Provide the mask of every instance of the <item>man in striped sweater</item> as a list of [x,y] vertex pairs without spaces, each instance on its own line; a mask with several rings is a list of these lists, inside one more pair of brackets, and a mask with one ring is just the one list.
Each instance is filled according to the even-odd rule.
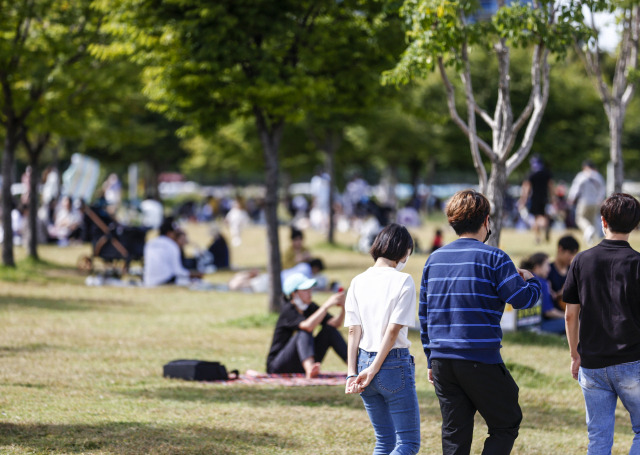
[[428,374],[439,400],[442,417],[442,446],[444,455],[470,454],[475,413],[479,411],[488,425],[489,437],[485,440],[483,454],[488,455],[510,454],[523,417],[518,402],[518,387],[503,363],[500,353],[502,334],[500,323],[506,302],[518,310],[535,306],[541,291],[541,285],[531,273],[516,268],[507,254],[499,249],[484,244],[490,235],[490,202],[481,194],[471,189],[455,193],[446,210],[448,221],[460,238],[431,254],[425,265],[420,290],[419,314],[422,340],[429,367]]

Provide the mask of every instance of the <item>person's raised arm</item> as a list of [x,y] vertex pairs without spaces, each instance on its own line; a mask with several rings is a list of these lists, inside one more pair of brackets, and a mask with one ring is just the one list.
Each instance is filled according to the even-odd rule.
[[327,323],[329,325],[333,327],[338,328],[342,326],[344,322],[345,316],[345,296],[344,292],[341,292],[342,296],[342,301],[336,304],[336,306],[340,307],[340,311],[338,315],[332,317]]
[[380,348],[372,364],[368,367],[360,372],[356,380],[356,383],[359,387],[359,392],[368,386],[381,367],[393,345],[394,345],[400,331],[405,326],[397,324],[391,323],[386,328]]
[[579,320],[580,308],[580,304],[571,304],[567,303],[565,313],[565,324],[567,340],[570,348],[571,364],[571,373],[574,379],[578,379],[578,373],[581,363],[581,359],[577,349],[579,338],[579,330],[580,324]]
[[347,380],[345,388],[345,393],[347,394],[359,392],[354,386],[357,376],[357,360],[359,344],[362,334],[362,327],[358,324],[353,326],[349,326],[348,337],[347,366],[348,366],[347,373]]
[[[342,306],[344,311],[345,295],[343,291],[332,295],[331,297],[310,316],[299,324],[299,329],[309,332],[311,332],[322,322],[328,311],[332,307],[338,305]],[[340,314],[343,321],[344,319],[344,312]]]
[[541,284],[529,271],[522,269],[517,269],[513,264],[510,258],[505,255],[498,264],[495,274],[495,282],[498,295],[503,302],[511,304],[514,309],[525,309],[534,306],[540,297],[541,289]]

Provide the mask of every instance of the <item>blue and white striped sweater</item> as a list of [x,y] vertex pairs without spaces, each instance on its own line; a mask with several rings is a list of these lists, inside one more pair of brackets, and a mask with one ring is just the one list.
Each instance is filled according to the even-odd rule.
[[447,358],[469,360],[485,363],[502,363],[500,352],[502,336],[500,322],[506,302],[517,309],[531,308],[538,300],[541,290],[540,283],[534,278],[525,282],[519,275],[513,263],[507,254],[496,248],[488,246],[474,239],[461,238],[433,252],[424,266],[420,292],[419,315],[423,347],[430,363],[432,358]]

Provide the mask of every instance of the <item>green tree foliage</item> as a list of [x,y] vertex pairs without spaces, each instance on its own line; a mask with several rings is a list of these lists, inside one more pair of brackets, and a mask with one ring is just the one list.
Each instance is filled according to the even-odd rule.
[[[279,309],[281,290],[277,211],[279,172],[279,152],[285,124],[299,120],[303,115],[326,102],[328,93],[334,93],[339,100],[342,84],[356,85],[370,76],[367,50],[376,44],[371,31],[378,26],[383,3],[358,0],[330,1],[305,1],[227,0],[212,2],[201,0],[97,0],[94,4],[109,16],[107,27],[119,40],[96,51],[105,58],[125,54],[145,66],[146,92],[155,109],[171,118],[187,121],[200,131],[213,131],[220,125],[227,124],[233,116],[253,117],[263,150],[266,189],[265,204],[269,257],[267,267],[270,277],[269,303],[272,310]],[[346,60],[352,67],[351,80],[338,80],[330,70],[334,63]]]
[[229,123],[218,128],[211,134],[200,134],[190,135],[182,141],[182,145],[189,153],[182,166],[183,172],[199,181],[211,183],[218,181],[225,183],[238,183],[259,175],[263,175],[264,165],[260,155],[260,145],[257,139],[255,124],[245,117],[237,117]]
[[[90,1],[65,2],[50,0],[0,0],[0,121],[4,134],[2,198],[3,205],[2,224],[5,234],[2,252],[3,263],[10,266],[14,264],[10,208],[12,203],[10,189],[13,179],[11,174],[16,150],[22,144],[27,150],[35,176],[40,155],[54,132],[69,130],[74,123],[72,108],[85,88],[85,84],[90,83],[90,66],[87,50],[90,44],[100,39],[100,19],[90,7]],[[35,211],[37,201],[32,197],[30,216],[30,226],[35,225]],[[31,252],[36,257],[34,234]],[[34,177],[32,187],[32,194],[36,194]]]
[[[609,154],[613,170],[613,191],[617,192],[621,191],[624,178],[623,141],[624,124],[628,107],[635,94],[638,78],[640,74],[638,66],[638,53],[640,49],[640,6],[637,1],[623,0],[587,0],[579,3],[588,11],[587,15],[579,17],[580,22],[590,28],[591,35],[586,39],[580,35],[576,36],[576,49],[583,59],[587,70],[594,80],[608,120],[610,141]],[[616,16],[622,32],[614,68],[608,72],[604,62],[606,56],[600,45],[600,32],[593,17],[599,13],[607,13]]]
[[[503,221],[502,213],[508,177],[526,157],[530,150],[548,100],[549,88],[549,70],[548,55],[552,52],[564,53],[574,33],[574,5],[557,5],[551,1],[540,1],[525,5],[515,3],[509,6],[500,1],[498,12],[486,18],[475,1],[405,0],[403,13],[411,25],[407,35],[410,42],[395,69],[386,76],[389,82],[405,83],[414,77],[423,77],[437,69],[446,89],[448,106],[452,118],[468,138],[474,165],[479,178],[481,191],[486,192],[492,204],[493,232],[490,243],[498,245]],[[532,48],[532,56],[530,66],[530,93],[519,114],[512,96],[511,59],[512,48]],[[484,86],[476,80],[487,74],[487,68],[483,67],[480,72],[473,72],[470,55],[475,52],[490,53],[496,59],[497,73],[493,76],[499,83],[491,105],[482,105],[477,98],[477,89]],[[458,113],[455,88],[450,79],[450,72],[459,75],[462,81],[467,115],[465,119]],[[486,140],[477,124],[479,116],[492,132]],[[491,163],[491,173],[487,175],[483,155]]]

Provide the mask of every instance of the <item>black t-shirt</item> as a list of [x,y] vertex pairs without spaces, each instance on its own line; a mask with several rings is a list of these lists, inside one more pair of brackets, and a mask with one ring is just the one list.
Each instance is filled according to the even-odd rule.
[[[319,306],[312,302],[306,310],[302,314],[298,312],[295,306],[288,301],[284,301],[279,318],[276,325],[271,346],[267,360],[267,366],[286,345],[290,339],[299,328],[299,324],[305,320],[318,310]],[[332,317],[327,313],[321,323],[324,326]]]
[[640,254],[631,248],[628,242],[605,240],[595,247],[580,253],[575,257],[569,269],[563,294],[563,300],[569,304],[581,304],[578,352],[581,357],[581,365],[586,368],[600,368],[640,360]]
[[549,195],[548,193],[549,183],[552,178],[552,173],[545,168],[538,171],[533,172],[527,177],[531,185],[531,203],[547,203]]

